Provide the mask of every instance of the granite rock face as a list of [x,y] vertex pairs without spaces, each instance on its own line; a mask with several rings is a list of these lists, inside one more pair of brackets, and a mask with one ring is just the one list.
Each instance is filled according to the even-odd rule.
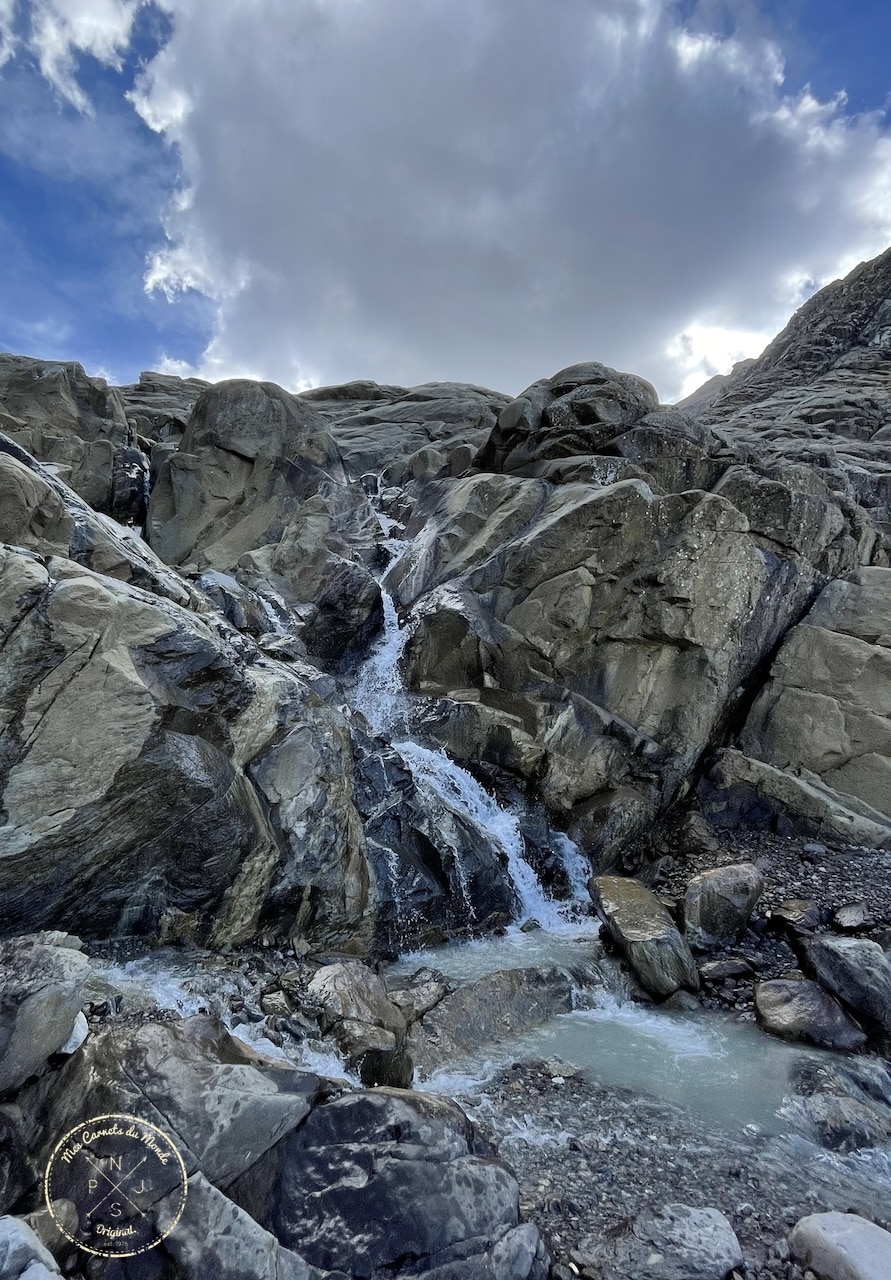
[[379,590],[368,568],[376,559],[379,528],[362,487],[347,484],[340,454],[324,419],[309,405],[272,384],[233,380],[206,389],[197,401],[179,445],[161,464],[148,507],[148,542],[167,563],[236,572],[248,586],[260,586],[302,610],[300,636],[311,651],[329,658],[338,657],[351,641],[373,627],[380,605]]
[[[349,745],[336,712],[328,709],[294,671],[271,661],[251,662],[226,627],[172,602],[56,557],[0,548],[3,654],[0,840],[0,900],[7,929],[57,926],[104,936],[118,932],[155,933],[166,913],[196,916],[202,932],[223,941],[245,939],[256,931],[277,870],[290,884],[269,907],[283,920],[310,926],[314,913],[304,899],[313,885],[333,890],[320,919],[337,917],[332,941],[357,934],[368,900],[360,824],[341,780],[349,770]],[[298,793],[278,828],[301,821],[301,842],[296,848],[278,840],[265,801],[274,799],[274,753],[289,750],[283,724],[304,714],[302,753],[288,752],[292,769],[331,778],[307,823],[308,792]]]
[[0,428],[22,448],[52,466],[55,473],[96,510],[113,514],[115,470],[124,464],[126,451],[132,449],[141,476],[147,480],[148,462],[136,445],[135,433],[128,423],[117,389],[109,388],[104,379],[88,377],[81,365],[74,362],[51,362],[4,354],[0,356]]
[[796,823],[813,833],[859,839],[878,845],[891,843],[891,568],[863,567],[827,585],[803,621],[787,635],[740,734],[738,751],[727,751],[718,761],[720,793],[708,799],[712,816],[732,815],[735,821],[760,808],[772,813],[776,820]]
[[746,362],[715,390],[714,398],[695,394],[690,407],[702,422],[771,469],[805,470],[868,512],[886,542],[891,528],[891,290],[891,250],[887,251],[811,297],[757,360]]
[[[436,383],[410,389],[360,382],[293,395],[272,384],[237,380],[214,385],[152,373],[116,390],[78,368],[6,356],[0,368],[0,532],[10,630],[2,668],[7,735],[0,750],[0,783],[14,806],[0,815],[13,850],[0,877],[13,882],[26,846],[35,848],[38,898],[60,860],[71,856],[73,882],[91,895],[119,845],[108,901],[88,909],[91,928],[154,928],[164,910],[199,919],[206,938],[240,940],[267,928],[351,951],[494,925],[517,909],[501,849],[457,807],[425,787],[420,764],[348,709],[357,668],[383,622],[379,576],[391,551],[399,552],[384,581],[406,630],[403,662],[412,725],[430,751],[438,744],[502,794],[512,794],[577,843],[596,872],[639,870],[639,834],[697,788],[708,818],[884,844],[891,839],[888,698],[889,254],[810,300],[765,354],[684,406],[661,406],[645,380],[591,361],[561,370],[512,399],[476,386]],[[140,470],[128,449],[150,456],[152,485],[144,541],[103,512],[133,523]],[[111,734],[106,760],[80,741],[90,715]],[[25,927],[25,891],[0,882],[14,927]],[[49,888],[38,923],[61,923],[62,894]],[[72,752],[84,751],[85,798],[74,794]],[[88,827],[98,835],[88,860],[81,837]],[[147,816],[166,824],[163,850]]]

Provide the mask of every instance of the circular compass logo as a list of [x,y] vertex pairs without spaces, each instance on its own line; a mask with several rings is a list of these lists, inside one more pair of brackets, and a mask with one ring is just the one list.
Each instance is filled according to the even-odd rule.
[[[130,1114],[109,1114],[88,1119],[66,1133],[57,1144],[47,1165],[44,1182],[45,1197],[50,1214],[66,1238],[85,1251],[103,1257],[133,1256],[154,1248],[171,1232],[183,1212],[187,1191],[187,1174],[181,1155],[170,1139],[156,1126]],[[76,1215],[76,1226],[68,1205],[73,1204]]]

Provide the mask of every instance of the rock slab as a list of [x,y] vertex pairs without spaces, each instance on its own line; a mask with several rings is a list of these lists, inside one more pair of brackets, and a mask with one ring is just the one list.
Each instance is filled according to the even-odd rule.
[[603,876],[592,879],[589,888],[597,911],[610,937],[625,957],[643,986],[654,996],[669,996],[682,987],[694,991],[699,990],[699,976],[690,948],[674,924],[667,910],[652,892],[636,880],[615,876]]

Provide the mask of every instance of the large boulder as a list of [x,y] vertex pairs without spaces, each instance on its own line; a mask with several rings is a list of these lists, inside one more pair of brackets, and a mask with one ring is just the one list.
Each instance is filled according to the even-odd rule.
[[298,399],[307,402],[325,418],[342,454],[345,468],[353,478],[373,478],[380,490],[402,485],[415,478],[447,468],[454,473],[464,469],[489,434],[501,410],[510,402],[511,397],[477,386],[455,383],[429,383],[407,389],[368,382],[354,382],[337,386],[315,388],[299,394]]
[[352,1058],[371,1050],[394,1052],[402,1046],[406,1029],[404,1014],[390,1000],[383,979],[367,967],[357,962],[330,964],[319,970],[310,981],[308,989],[322,1011],[322,1031],[333,1033],[341,1049]]
[[744,933],[753,909],[763,891],[764,877],[754,864],[745,863],[721,866],[702,872],[689,882],[684,897],[684,934],[693,951],[707,951],[715,947],[739,940]]
[[246,1175],[228,1188],[228,1194],[286,1247],[300,1253],[310,1265],[366,1279],[398,1269],[405,1277],[431,1273],[461,1280],[545,1280],[548,1259],[535,1227],[518,1223],[518,1184],[507,1166],[491,1157],[490,1149],[480,1142],[465,1115],[455,1104],[439,1097],[390,1089],[351,1093],[316,1106],[301,1127],[283,1140]]
[[810,1215],[799,1220],[791,1234],[790,1243],[795,1258],[825,1280],[884,1280],[891,1272],[891,1234],[867,1219],[852,1213],[828,1212]]
[[0,1096],[12,1092],[43,1066],[50,1055],[60,1050],[70,1036],[84,1000],[84,986],[90,971],[86,957],[77,950],[44,944],[31,937],[22,937],[0,942]]
[[[752,764],[725,756],[717,794],[708,792],[707,806],[715,820],[752,815],[760,806],[763,820],[779,826],[792,822],[811,833],[865,839],[871,844],[891,844],[891,568],[861,568],[827,586],[803,621],[788,634],[740,734],[739,747]],[[781,773],[787,781],[770,774],[763,766]]]
[[806,959],[808,966],[821,984],[835,995],[868,1026],[876,1028],[887,1036],[891,1036],[891,960],[877,943],[867,939],[825,936],[813,939],[806,946]]
[[369,568],[377,559],[380,528],[362,488],[347,484],[339,452],[324,419],[311,406],[270,383],[233,380],[210,387],[198,399],[180,445],[161,465],[149,506],[147,536],[154,549],[167,563],[236,572],[249,586],[260,585],[279,594],[299,612],[304,640],[312,652],[331,658],[340,657],[349,642],[370,629],[378,616],[381,596]]
[[699,989],[699,976],[692,954],[666,909],[652,892],[636,880],[614,876],[602,876],[591,879],[590,888],[594,905],[611,939],[625,957],[643,987],[655,996],[667,997],[682,987],[695,992]]
[[[0,548],[2,738],[0,748],[0,842],[0,906],[5,930],[55,926],[80,930],[92,936],[158,931],[166,912],[184,913],[217,942],[244,940],[257,932],[268,895],[276,887],[269,922],[287,934],[313,929],[312,887],[340,883],[340,911],[330,942],[368,945],[368,885],[360,826],[341,778],[351,770],[347,734],[337,735],[341,720],[294,671],[257,656],[218,619],[201,617],[168,601],[54,556],[44,561],[26,552]],[[295,763],[283,726],[304,716],[303,772],[316,774],[318,791],[284,813],[270,754],[280,749]],[[300,841],[287,844],[276,836],[290,826],[300,828]],[[257,770],[256,786],[248,776],[248,764]]]
[[52,1280],[62,1274],[52,1255],[29,1225],[17,1217],[3,1216],[0,1220],[0,1274],[7,1280]]
[[867,1039],[865,1034],[837,1000],[816,983],[806,979],[771,979],[756,984],[754,995],[756,1009],[760,1024],[768,1031],[782,1038],[810,1043],[826,1048],[841,1050],[855,1050],[863,1047]]
[[260,1057],[213,1019],[199,1015],[178,1023],[159,1022],[120,1028],[109,1025],[96,1034],[52,1080],[43,1081],[35,1105],[48,1158],[59,1137],[94,1115],[133,1114],[174,1136],[189,1175],[199,1169],[212,1184],[223,1189],[252,1166],[287,1133],[299,1126],[326,1089],[319,1077]]
[[[423,727],[464,759],[478,759],[525,776],[601,870],[620,865],[632,835],[687,789],[705,750],[724,730],[763,662],[825,581],[817,563],[843,538],[843,518],[819,521],[805,552],[766,541],[727,497],[698,490],[661,494],[642,476],[613,483],[561,483],[509,474],[484,473],[428,481],[417,493],[407,531],[413,546],[384,579],[412,628],[404,657],[409,686],[437,700]],[[846,569],[853,561],[850,549],[839,553]]]
[[464,1058],[470,1058],[484,1046],[503,1042],[572,1009],[575,984],[569,974],[555,967],[541,968],[528,967],[494,972],[462,985],[439,1001],[409,1031],[407,1042],[413,1062],[425,1077]]
[[[52,467],[55,473],[97,510],[113,513],[115,470],[122,465],[127,449],[138,455],[140,476],[147,481],[147,460],[135,446],[135,433],[129,425],[118,393],[101,378],[87,377],[82,366],[74,362],[52,362],[5,354],[0,355],[0,428],[21,447]],[[139,495],[144,511],[144,495]]]
[[643,379],[593,361],[572,366],[532,385],[502,411],[489,438],[477,456],[474,465],[481,470],[528,476],[540,474],[539,466],[554,459],[583,458],[606,453],[606,446],[658,406],[658,398],[652,386]]

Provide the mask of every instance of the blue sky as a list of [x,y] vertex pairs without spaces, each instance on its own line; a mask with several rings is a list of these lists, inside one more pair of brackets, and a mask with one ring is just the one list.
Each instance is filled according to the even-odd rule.
[[440,378],[477,382],[513,392],[577,359],[598,359],[649,376],[668,400],[763,346],[810,290],[891,244],[890,7],[886,0],[742,0],[736,3],[653,0],[360,0],[0,0],[0,349],[74,360],[121,383],[152,367],[212,377],[265,376],[290,387],[361,377],[408,383]]

